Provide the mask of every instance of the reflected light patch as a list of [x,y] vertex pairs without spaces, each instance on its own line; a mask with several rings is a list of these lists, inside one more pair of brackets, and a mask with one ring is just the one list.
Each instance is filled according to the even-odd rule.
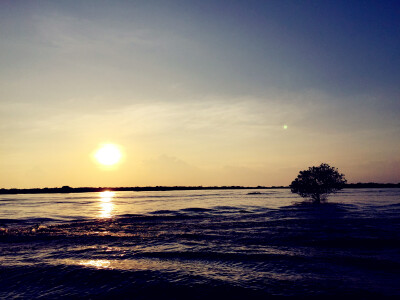
[[101,203],[100,206],[101,208],[100,213],[100,217],[103,218],[111,218],[114,205],[111,203]]
[[115,194],[115,192],[111,191],[102,191],[104,192],[100,192],[100,197],[103,199],[107,199],[111,200],[111,199]]
[[104,144],[102,147],[97,150],[94,156],[99,163],[106,166],[110,166],[114,165],[120,161],[122,156],[122,154],[120,150],[116,145],[112,144]]
[[112,216],[112,212],[114,209],[114,205],[112,202],[113,197],[115,194],[115,192],[109,191],[103,191],[105,192],[100,192],[100,210],[99,217],[102,218],[111,218]]
[[288,125],[284,124],[283,127],[284,130],[288,129]]
[[82,261],[78,264],[83,265],[88,267],[103,268],[108,268],[110,265],[110,261],[106,260],[85,260],[87,261]]
[[[129,270],[143,270],[148,271],[149,269],[158,270],[165,270],[165,268],[175,269],[182,268],[182,266],[180,263],[172,261],[161,261],[163,262],[148,260],[150,259],[142,259],[138,258],[136,259],[116,259],[112,260],[104,259],[81,260],[73,259],[63,259],[51,260],[49,261],[56,265],[62,264],[65,265],[76,265],[93,268],[100,269],[106,269]],[[121,249],[121,253],[122,255],[123,250]]]

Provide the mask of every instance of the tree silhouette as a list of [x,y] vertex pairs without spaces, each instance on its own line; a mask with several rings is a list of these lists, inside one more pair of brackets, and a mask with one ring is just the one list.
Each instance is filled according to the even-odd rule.
[[338,172],[337,168],[332,167],[325,163],[322,163],[320,166],[316,167],[315,166],[311,167],[307,170],[300,171],[297,177],[290,185],[292,193],[296,193],[305,198],[311,198],[314,204],[318,204],[326,200],[328,194],[333,193],[337,191],[342,189],[347,182],[343,174]]

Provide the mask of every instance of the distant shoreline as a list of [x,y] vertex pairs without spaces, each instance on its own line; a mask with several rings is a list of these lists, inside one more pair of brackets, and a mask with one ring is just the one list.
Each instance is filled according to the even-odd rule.
[[[14,189],[16,188],[8,189],[0,188],[0,194],[36,194],[59,193],[83,193],[92,192],[115,191],[166,191],[189,190],[235,190],[258,189],[289,189],[289,186],[273,186],[269,187],[261,186],[254,187],[234,186],[210,186],[206,187],[200,186],[176,186],[132,187],[82,187],[74,188],[67,186],[62,186],[64,187],[48,188]],[[389,183],[381,184],[383,183],[352,183],[350,184],[346,184],[345,188],[400,188],[400,183],[395,184]]]

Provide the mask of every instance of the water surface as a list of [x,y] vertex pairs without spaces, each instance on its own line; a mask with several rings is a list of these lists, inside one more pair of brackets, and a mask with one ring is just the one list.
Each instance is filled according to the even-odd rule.
[[329,203],[318,206],[301,203],[302,199],[286,190],[265,190],[234,190],[82,193],[78,194],[2,195],[0,199],[0,298],[109,298],[113,297],[143,299],[162,297],[166,299],[200,299],[218,297],[239,299],[243,297],[262,298],[266,296],[336,296],[341,295],[376,297],[400,295],[398,284],[400,277],[400,189],[347,189],[329,198]]

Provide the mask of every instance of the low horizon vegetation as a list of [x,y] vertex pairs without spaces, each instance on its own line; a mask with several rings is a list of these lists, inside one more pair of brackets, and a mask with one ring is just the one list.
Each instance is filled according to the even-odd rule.
[[316,167],[316,166],[311,167],[307,170],[300,171],[297,177],[289,186],[292,193],[298,193],[301,197],[310,199],[313,204],[319,204],[326,201],[328,195],[344,188],[347,182],[344,174],[339,173],[337,168],[333,167],[325,163],[321,163],[321,165]]

